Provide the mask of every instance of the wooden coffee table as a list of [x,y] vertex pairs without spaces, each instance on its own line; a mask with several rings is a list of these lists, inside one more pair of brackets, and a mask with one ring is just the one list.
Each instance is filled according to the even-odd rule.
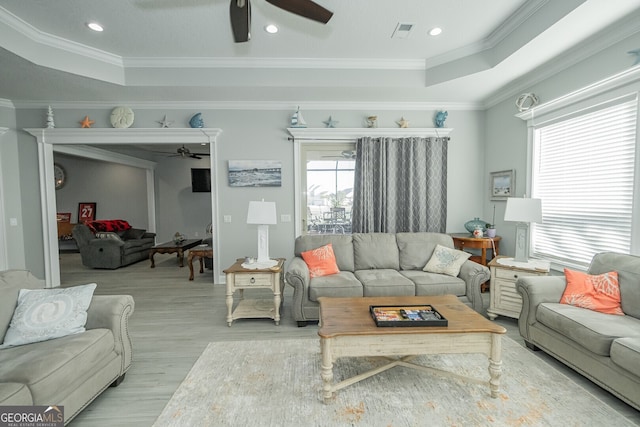
[[182,267],[184,266],[184,251],[194,247],[203,241],[200,239],[186,239],[179,243],[172,241],[156,245],[152,247],[150,251],[149,258],[151,262],[151,268],[155,268],[154,255],[157,253],[165,254],[170,253],[177,253],[177,257],[179,262],[179,266]]
[[[321,369],[324,402],[329,403],[335,391],[396,366],[401,366],[458,377],[458,375],[409,362],[420,354],[436,354],[479,353],[487,355],[489,360],[489,386],[491,397],[497,398],[501,373],[501,335],[505,333],[506,329],[490,321],[460,302],[456,295],[439,296],[398,297],[334,298],[322,297],[318,299],[320,304],[320,325],[319,332],[322,358]],[[448,327],[377,327],[369,311],[370,305],[431,305],[448,320]],[[333,364],[339,357],[363,357],[365,356],[380,356],[388,358],[390,363],[345,380],[333,385]],[[464,377],[465,379],[485,384],[487,382]]]

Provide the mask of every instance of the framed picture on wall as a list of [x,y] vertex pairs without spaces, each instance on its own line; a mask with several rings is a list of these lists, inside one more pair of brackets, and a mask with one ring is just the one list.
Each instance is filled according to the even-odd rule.
[[507,170],[490,173],[490,194],[491,200],[497,201],[500,200],[506,200],[507,198],[515,196],[515,170]]
[[94,202],[89,203],[85,202],[80,202],[78,210],[78,222],[83,223],[87,221],[91,221],[95,220],[96,216],[96,203]]
[[281,187],[281,172],[282,166],[280,160],[228,160],[228,181],[230,187]]

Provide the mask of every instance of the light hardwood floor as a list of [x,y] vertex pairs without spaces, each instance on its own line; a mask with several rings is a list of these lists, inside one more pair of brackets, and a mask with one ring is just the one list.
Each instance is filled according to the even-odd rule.
[[[284,295],[284,303],[280,326],[276,326],[271,319],[237,319],[230,328],[226,323],[225,289],[223,284],[212,284],[212,274],[210,270],[200,275],[196,269],[194,282],[188,281],[189,267],[180,268],[174,255],[155,254],[156,268],[150,269],[150,262],[145,261],[117,270],[94,270],[83,267],[78,253],[65,253],[60,256],[62,287],[97,282],[96,294],[131,294],[136,304],[135,311],[130,320],[130,328],[134,350],[134,362],[123,383],[117,387],[107,389],[70,424],[74,427],[91,426],[151,426],[204,349],[209,342],[239,340],[264,340],[294,338],[309,338],[309,345],[318,346],[317,325],[298,328],[291,315],[292,288],[286,285]],[[640,426],[640,413],[543,353],[535,352],[537,356],[542,358]],[[515,319],[500,317],[496,321],[508,329],[508,336],[522,344]],[[247,291],[246,297],[260,296],[270,297],[268,290]]]

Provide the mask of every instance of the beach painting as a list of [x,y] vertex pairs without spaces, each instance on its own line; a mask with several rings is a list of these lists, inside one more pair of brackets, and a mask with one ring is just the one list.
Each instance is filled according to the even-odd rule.
[[281,187],[281,161],[275,160],[228,160],[228,178],[229,186],[234,187]]

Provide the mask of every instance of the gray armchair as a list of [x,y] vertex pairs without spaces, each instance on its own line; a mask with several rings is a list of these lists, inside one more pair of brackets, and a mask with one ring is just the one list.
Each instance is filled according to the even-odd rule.
[[80,252],[83,265],[91,268],[116,269],[149,258],[150,250],[155,242],[155,233],[150,233],[141,229],[131,228],[123,232],[100,232],[95,235],[85,224],[78,224],[73,229],[72,234]]

